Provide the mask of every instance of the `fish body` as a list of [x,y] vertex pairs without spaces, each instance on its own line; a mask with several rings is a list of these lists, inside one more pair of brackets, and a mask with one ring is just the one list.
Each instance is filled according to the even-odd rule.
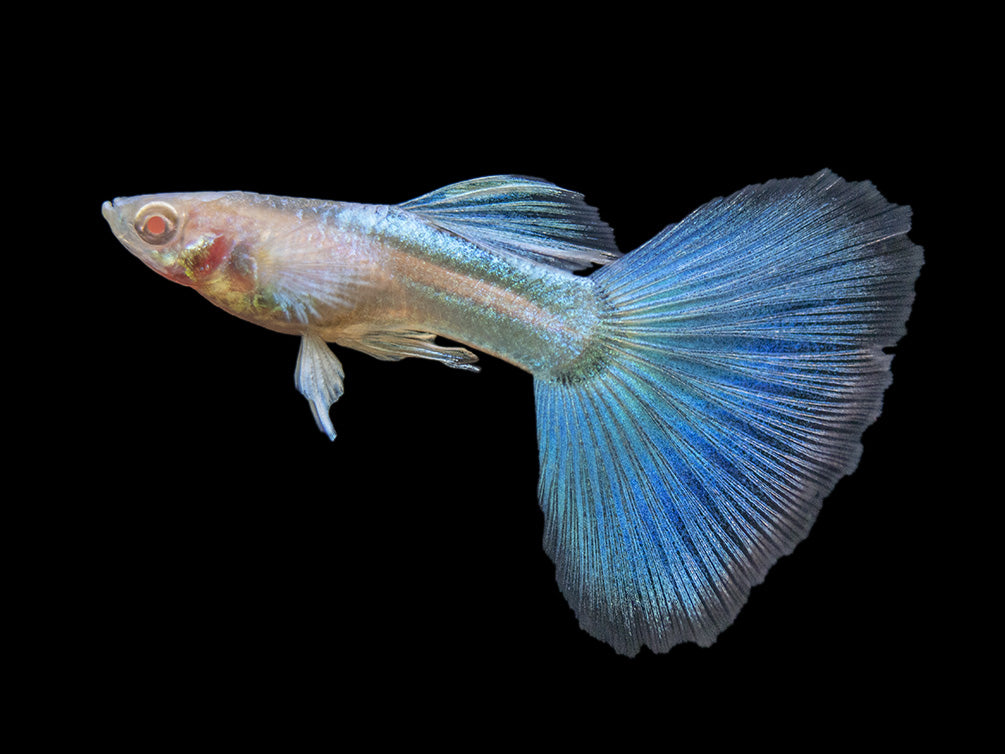
[[[576,358],[584,349],[596,320],[597,298],[591,281],[566,269],[494,247],[492,231],[469,231],[476,241],[440,227],[417,211],[399,207],[285,198],[240,192],[219,192],[134,197],[105,204],[104,213],[124,244],[165,277],[194,288],[226,311],[272,330],[300,335],[307,334],[389,358],[410,355],[401,339],[442,335],[508,361],[532,373],[546,373]],[[172,240],[150,248],[130,218],[158,212],[171,213],[166,219],[178,228]],[[505,183],[503,189],[544,186],[555,195],[554,188],[524,179]],[[619,257],[610,238],[609,248],[594,255],[598,262]],[[579,200],[572,192],[557,192],[560,204]]]
[[335,438],[329,407],[343,394],[343,369],[327,344],[336,343],[387,360],[416,356],[475,371],[477,358],[468,348],[440,344],[437,335],[505,360],[534,375],[546,548],[556,564],[558,581],[585,629],[627,655],[644,645],[661,652],[685,640],[709,645],[732,621],[755,583],[806,535],[824,496],[859,460],[861,432],[877,417],[889,376],[889,348],[903,333],[922,256],[908,238],[910,209],[888,204],[870,184],[850,184],[824,170],[808,178],[769,182],[711,202],[626,256],[617,251],[612,232],[580,195],[536,179],[498,175],[455,184],[399,205],[369,205],[227,192],[153,195],[106,201],[102,211],[119,241],[161,275],[194,288],[226,311],[262,326],[302,337],[295,379],[323,432]]

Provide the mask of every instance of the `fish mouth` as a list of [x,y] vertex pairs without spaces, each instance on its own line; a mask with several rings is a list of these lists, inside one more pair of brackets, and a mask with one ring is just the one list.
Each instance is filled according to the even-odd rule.
[[118,200],[104,202],[101,207],[101,213],[111,228],[114,234],[121,239],[123,238],[122,227],[122,220],[118,212],[116,212],[113,202],[117,202]]

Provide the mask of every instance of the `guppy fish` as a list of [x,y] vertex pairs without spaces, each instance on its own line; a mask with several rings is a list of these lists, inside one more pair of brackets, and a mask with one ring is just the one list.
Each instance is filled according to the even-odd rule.
[[101,208],[114,233],[130,251],[163,276],[193,288],[222,309],[246,320],[302,339],[294,378],[322,431],[335,438],[329,408],[343,393],[343,369],[327,343],[332,342],[387,360],[416,357],[477,371],[475,353],[435,341],[439,335],[515,364],[534,375],[545,548],[555,564],[558,582],[584,629],[628,656],[646,645],[659,653],[688,640],[707,647],[730,623],[771,566],[806,536],[826,494],[859,463],[861,434],[879,416],[883,392],[891,382],[889,348],[904,334],[923,251],[908,239],[910,209],[889,204],[870,183],[849,183],[826,170],[807,178],[770,181],[712,200],[631,253],[619,253],[610,229],[581,195],[531,177],[493,176],[457,183],[396,206],[370,205],[230,192],[164,194],[115,199]]

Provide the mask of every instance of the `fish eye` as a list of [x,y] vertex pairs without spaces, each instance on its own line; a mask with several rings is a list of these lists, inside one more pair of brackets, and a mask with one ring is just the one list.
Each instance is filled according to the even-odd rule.
[[168,242],[174,237],[177,227],[177,213],[171,205],[161,202],[152,202],[142,207],[137,214],[134,223],[134,227],[139,236],[146,242],[157,245],[162,245]]

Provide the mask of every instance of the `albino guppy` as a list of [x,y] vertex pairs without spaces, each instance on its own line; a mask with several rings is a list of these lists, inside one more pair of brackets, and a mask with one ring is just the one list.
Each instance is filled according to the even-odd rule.
[[870,183],[848,183],[826,170],[811,177],[767,182],[710,202],[626,256],[617,251],[611,231],[580,195],[530,177],[496,176],[461,182],[396,206],[368,205],[229,192],[164,194],[115,199],[101,208],[116,237],[134,254],[165,277],[193,288],[222,309],[264,327],[302,337],[295,380],[323,432],[335,439],[329,408],[343,392],[343,371],[328,341],[386,360],[420,357],[475,371],[473,352],[435,342],[440,335],[511,362],[534,375],[540,462],[539,498],[546,520],[544,546],[556,565],[558,583],[585,630],[630,656],[644,644],[660,652],[686,640],[709,646],[730,623],[771,566],[806,536],[826,494],[858,464],[862,431],[877,418],[890,377],[888,348],[904,333],[923,250],[909,241],[910,209],[889,204]]

